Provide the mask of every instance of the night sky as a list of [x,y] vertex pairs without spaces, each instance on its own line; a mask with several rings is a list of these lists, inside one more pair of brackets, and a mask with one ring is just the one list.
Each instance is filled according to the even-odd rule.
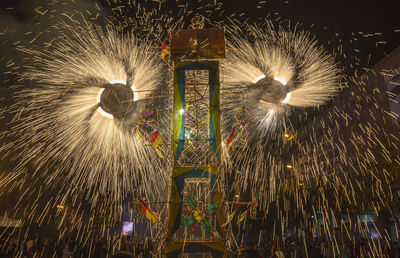
[[[243,20],[247,19],[251,22],[263,20],[268,16],[273,20],[290,20],[291,24],[302,23],[303,29],[308,30],[324,45],[331,41],[335,44],[340,42],[349,47],[359,49],[359,55],[362,59],[372,54],[371,58],[361,64],[368,67],[374,64],[400,45],[400,0],[387,0],[383,1],[365,0],[352,0],[324,1],[310,0],[306,1],[250,0],[222,0],[223,15],[229,16]],[[22,0],[0,0],[0,15],[1,19],[0,31],[4,31],[5,27],[14,28],[30,26],[36,22],[34,18],[38,13],[35,9],[39,6],[45,6],[45,2],[53,2],[60,5],[60,9],[78,9],[82,11],[92,4],[86,0],[81,0],[67,6],[58,4],[62,1],[38,1]],[[205,8],[200,8],[210,3],[214,3],[214,0],[193,1],[167,0],[163,3],[161,12],[173,14],[177,12],[177,6],[187,4],[188,9],[201,13]],[[99,2],[105,12],[112,14],[108,2],[112,1],[103,0]],[[159,6],[157,2],[140,0],[136,2],[147,7]],[[118,5],[123,5],[128,1],[122,1]],[[216,15],[220,16],[219,11],[215,11]]]

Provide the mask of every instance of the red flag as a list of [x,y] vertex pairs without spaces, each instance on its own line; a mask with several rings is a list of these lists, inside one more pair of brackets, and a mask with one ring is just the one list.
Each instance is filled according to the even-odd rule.
[[233,129],[232,133],[231,133],[229,138],[226,144],[226,147],[229,147],[233,139],[235,131],[235,129]]
[[162,59],[165,59],[166,56],[169,55],[169,48],[166,43],[165,41],[164,41],[161,46],[162,49],[161,56]]
[[158,222],[157,213],[154,211],[149,207],[142,201],[141,204],[141,211],[152,223],[156,224]]
[[162,139],[162,138],[159,132],[157,131],[153,132],[149,137],[149,140],[152,144],[154,147],[155,148],[157,148],[160,143],[161,143]]
[[166,42],[164,41],[161,46],[162,48],[163,51],[167,46]]

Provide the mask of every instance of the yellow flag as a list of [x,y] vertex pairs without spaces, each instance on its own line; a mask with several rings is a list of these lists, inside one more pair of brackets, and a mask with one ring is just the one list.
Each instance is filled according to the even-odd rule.
[[247,210],[246,208],[246,211],[241,214],[238,220],[238,222],[242,222],[245,218],[247,215],[249,211],[249,207]]
[[141,211],[151,222],[155,224],[159,222],[157,215],[157,213],[149,207],[142,201],[141,204]]
[[233,219],[236,213],[237,209],[235,209],[228,217],[227,221],[221,226],[225,226],[230,223]]
[[233,219],[236,213],[237,209],[236,209],[229,215],[227,223],[231,222]]

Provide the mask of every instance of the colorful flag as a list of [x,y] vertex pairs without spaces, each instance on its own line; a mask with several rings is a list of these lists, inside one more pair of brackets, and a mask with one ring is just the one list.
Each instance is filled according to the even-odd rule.
[[141,204],[141,211],[151,222],[155,224],[158,223],[159,219],[158,221],[157,213],[154,211],[149,207],[142,201]]
[[237,209],[236,209],[229,215],[227,223],[231,222],[233,219],[236,213]]
[[162,140],[162,136],[160,134],[158,130],[156,130],[150,135],[148,139],[151,143],[153,146],[155,151],[160,158],[163,158],[163,156],[161,152],[158,148],[158,147]]
[[154,131],[149,137],[149,140],[152,144],[154,148],[157,148],[160,143],[161,143],[162,139],[162,138],[158,130]]
[[165,41],[164,41],[161,46],[162,49],[161,56],[162,59],[165,59],[166,56],[170,54],[170,52],[169,48],[166,43]]
[[221,226],[225,226],[230,223],[231,223],[231,222],[233,219],[235,215],[237,210],[239,209],[237,208],[229,215],[227,221]]
[[233,139],[235,132],[235,128],[234,128],[230,135],[230,136],[226,144],[226,147],[229,147]]

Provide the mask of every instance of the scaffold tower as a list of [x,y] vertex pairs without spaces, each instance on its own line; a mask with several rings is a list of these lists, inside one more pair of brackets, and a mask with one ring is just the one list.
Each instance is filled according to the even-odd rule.
[[173,89],[172,131],[173,165],[171,174],[172,182],[169,196],[168,213],[168,226],[166,246],[166,257],[226,257],[224,224],[225,220],[225,208],[222,204],[223,196],[223,184],[221,174],[220,88],[220,62],[226,55],[224,29],[194,29],[186,30],[172,31],[170,37],[170,52],[174,72]]

